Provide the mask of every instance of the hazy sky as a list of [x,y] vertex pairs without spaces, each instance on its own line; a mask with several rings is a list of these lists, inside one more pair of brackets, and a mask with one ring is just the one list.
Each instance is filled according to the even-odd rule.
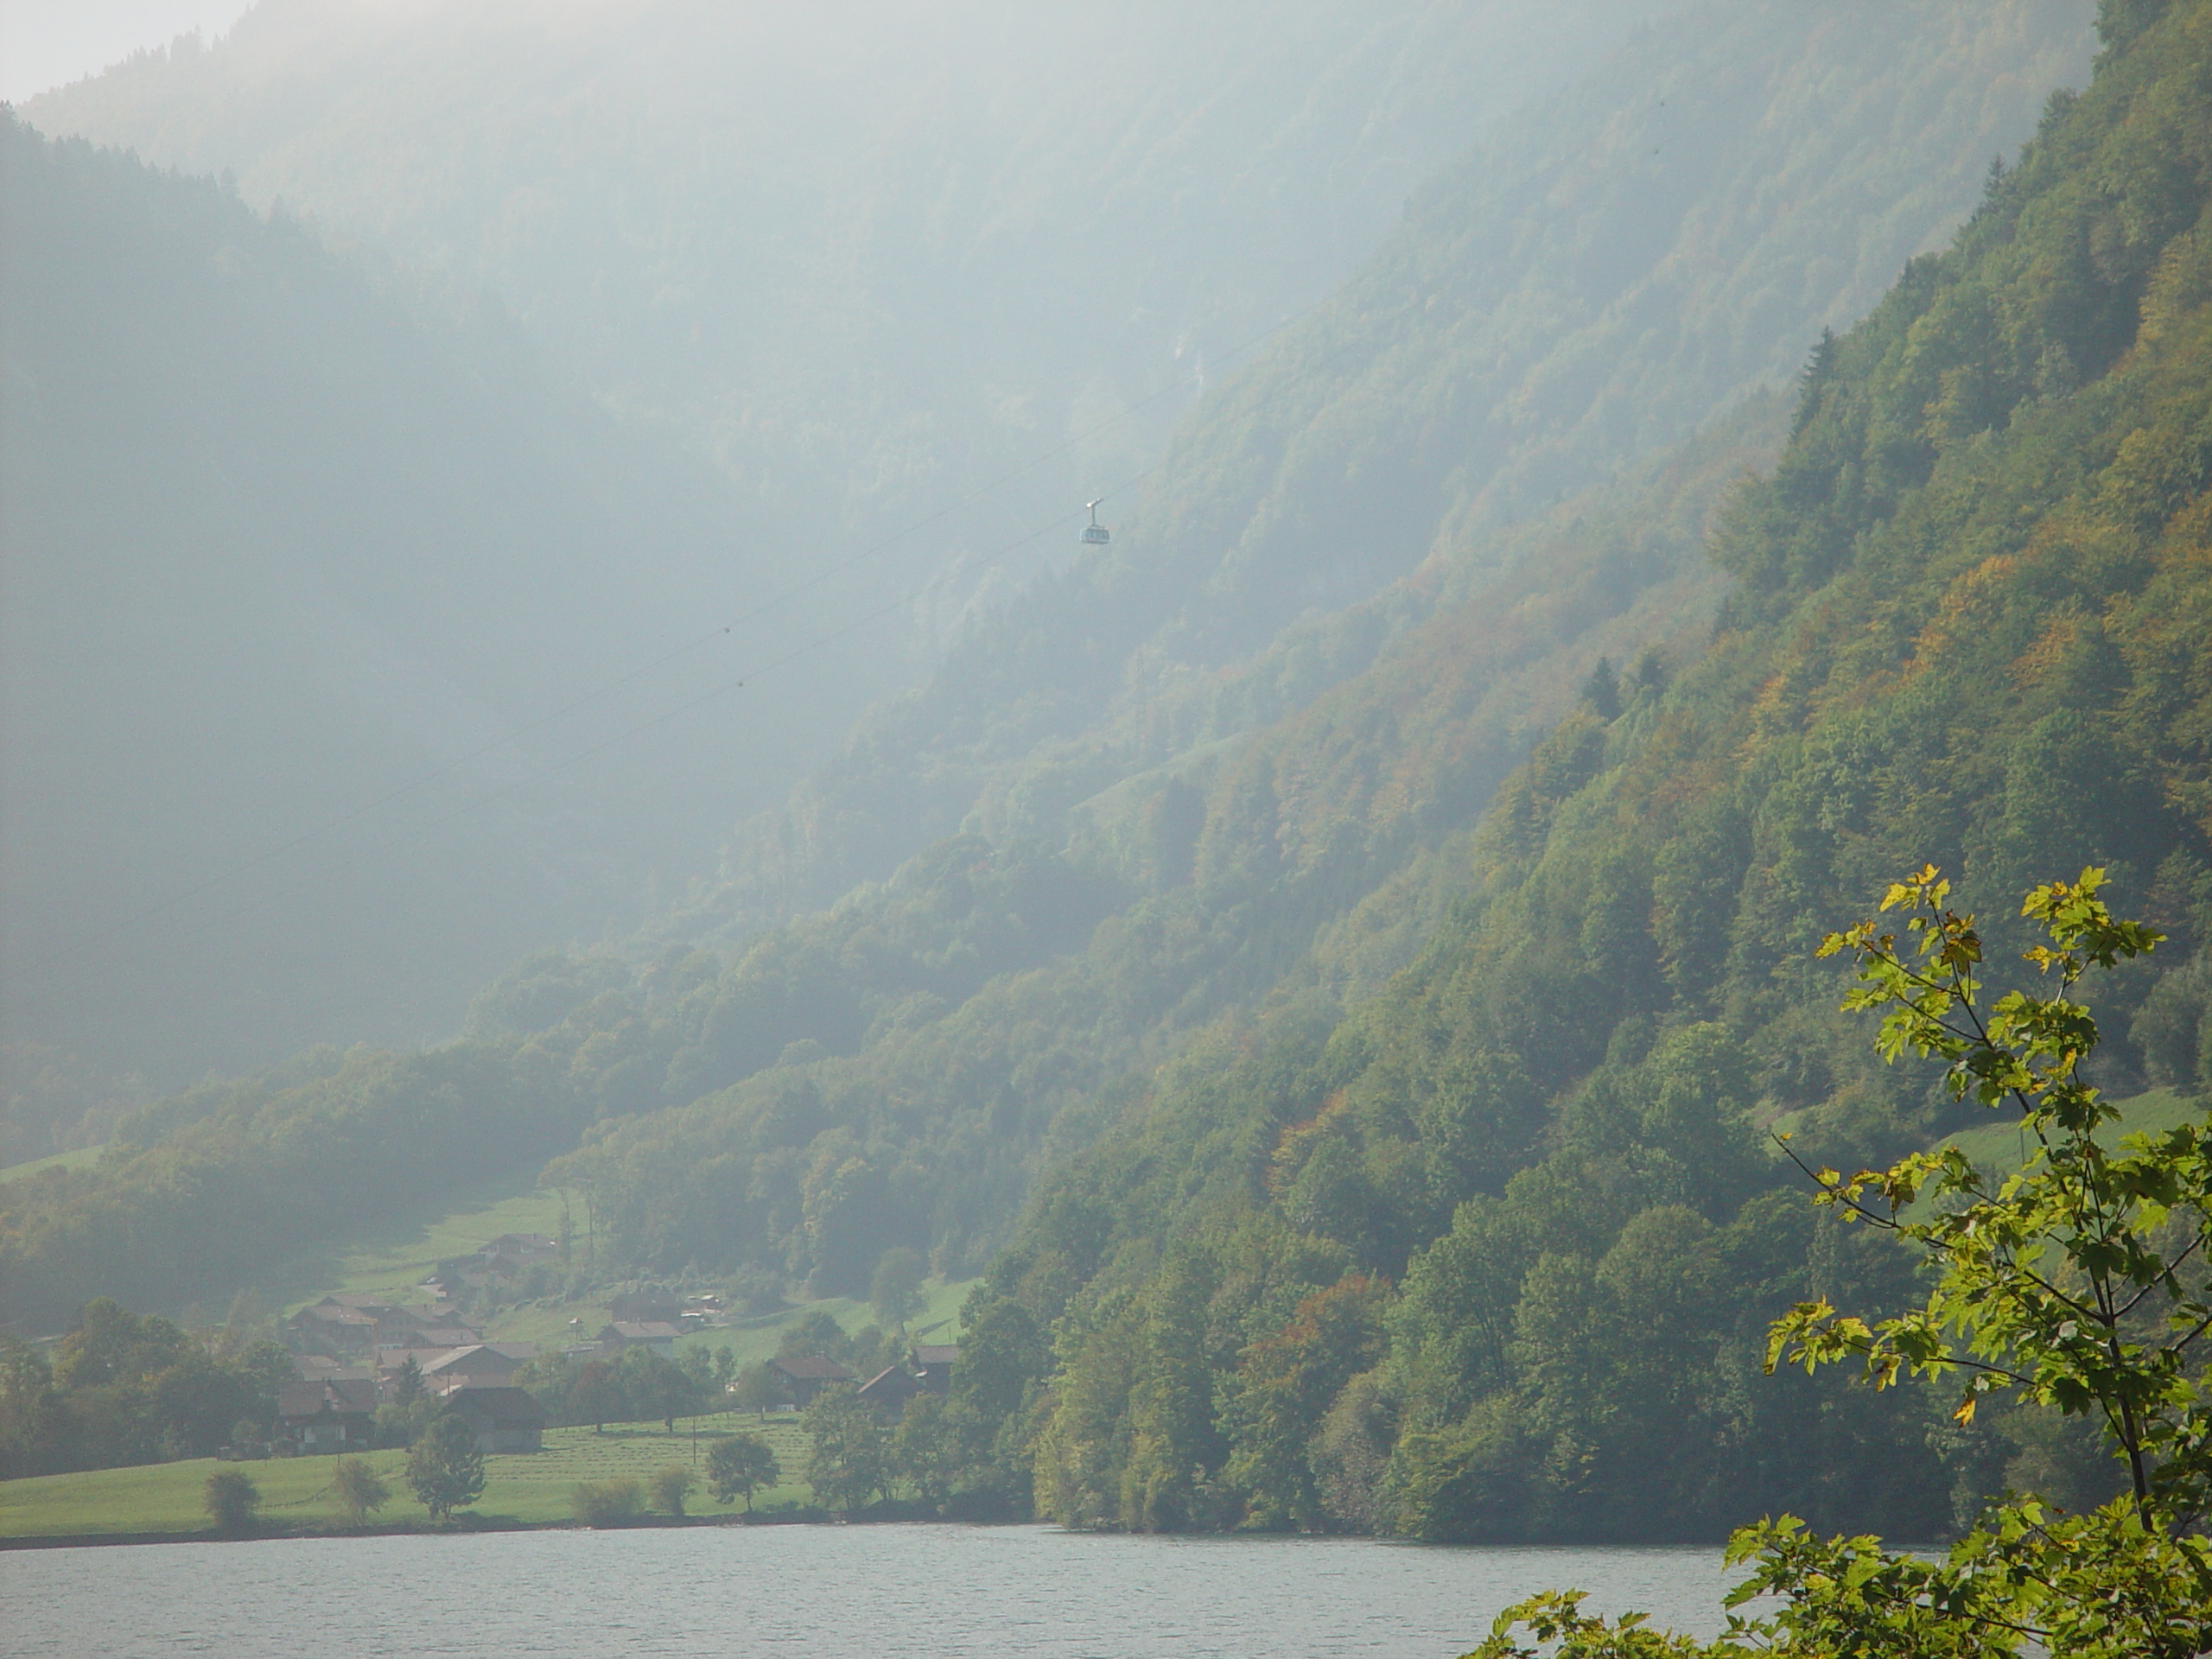
[[0,99],[18,103],[41,92],[92,74],[143,48],[168,44],[175,36],[198,29],[210,40],[226,31],[249,7],[250,0],[7,0],[0,5]]

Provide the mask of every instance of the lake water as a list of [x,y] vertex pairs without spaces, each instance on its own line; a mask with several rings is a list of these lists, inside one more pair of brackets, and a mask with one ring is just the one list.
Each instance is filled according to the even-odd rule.
[[237,1659],[326,1654],[556,1656],[787,1655],[823,1659],[1022,1656],[1024,1659],[1298,1659],[1306,1656],[1452,1659],[1480,1640],[1498,1608],[1545,1586],[1581,1587],[1606,1611],[1640,1609],[1676,1629],[1713,1634],[1728,1575],[1713,1548],[1446,1548],[1343,1540],[1132,1537],[1071,1534],[1045,1527],[880,1526],[572,1531],[25,1550],[0,1553],[0,1651],[119,1659],[207,1653]]

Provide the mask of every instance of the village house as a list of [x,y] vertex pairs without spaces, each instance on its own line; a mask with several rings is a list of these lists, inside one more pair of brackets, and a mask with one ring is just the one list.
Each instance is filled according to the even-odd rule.
[[959,1351],[957,1344],[918,1344],[910,1349],[910,1366],[925,1389],[941,1396],[949,1395],[951,1378]]
[[902,1417],[910,1401],[925,1390],[923,1381],[903,1365],[893,1365],[877,1374],[857,1390],[857,1396],[887,1419]]
[[676,1339],[683,1332],[671,1322],[619,1320],[604,1326],[599,1334],[600,1351],[610,1356],[628,1346],[644,1345],[662,1355],[671,1355]]
[[326,1297],[323,1301],[302,1309],[283,1321],[284,1332],[292,1343],[304,1351],[335,1354],[362,1351],[371,1346],[376,1336],[378,1321],[372,1314]]
[[683,1300],[675,1294],[657,1292],[632,1292],[616,1294],[610,1306],[610,1319],[617,1324],[632,1323],[664,1323],[672,1326],[679,1325],[683,1312]]
[[[389,1389],[410,1359],[414,1361],[429,1393],[442,1393],[472,1377],[504,1381],[524,1363],[538,1357],[538,1345],[530,1342],[504,1342],[432,1347],[397,1346],[378,1348],[376,1370]],[[454,1363],[460,1356],[472,1357]]]
[[[456,1325],[449,1306],[397,1306],[372,1293],[344,1293],[325,1298],[289,1317],[282,1325],[289,1344],[298,1351],[338,1354],[358,1353],[377,1345],[456,1345],[480,1338],[480,1333]],[[445,1338],[444,1342],[419,1340],[427,1331]]]
[[488,1260],[510,1262],[523,1268],[558,1258],[562,1249],[555,1239],[544,1235],[507,1233],[491,1240],[480,1248],[479,1255]]
[[463,1387],[506,1382],[524,1362],[491,1344],[476,1344],[448,1351],[427,1362],[419,1362],[428,1391],[442,1395]]
[[543,1433],[547,1421],[543,1408],[526,1391],[515,1386],[474,1386],[456,1389],[450,1396],[448,1412],[461,1418],[475,1434],[478,1449],[487,1453],[531,1452],[541,1450]]
[[767,1369],[781,1381],[795,1406],[804,1408],[830,1382],[852,1381],[853,1374],[842,1365],[818,1356],[807,1355],[775,1358],[767,1362]]
[[330,1453],[365,1449],[372,1444],[374,1413],[378,1401],[378,1384],[372,1379],[323,1379],[280,1384],[276,1404],[278,1442],[302,1453]]
[[377,1373],[369,1366],[352,1365],[327,1355],[296,1355],[290,1357],[296,1378],[306,1382],[320,1382],[327,1380],[373,1381]]

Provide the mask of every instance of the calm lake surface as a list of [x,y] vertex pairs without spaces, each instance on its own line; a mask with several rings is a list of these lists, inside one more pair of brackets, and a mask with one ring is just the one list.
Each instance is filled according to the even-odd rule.
[[1716,1549],[1443,1548],[1351,1541],[1096,1536],[1042,1528],[887,1525],[529,1533],[9,1551],[0,1554],[0,1649],[11,1656],[219,1656],[239,1659],[332,1653],[505,1656],[805,1655],[810,1659],[1023,1655],[1025,1659],[1300,1659],[1303,1655],[1452,1659],[1480,1640],[1497,1609],[1539,1588],[1573,1585],[1608,1612],[1636,1608],[1679,1629],[1713,1634],[1727,1575]]

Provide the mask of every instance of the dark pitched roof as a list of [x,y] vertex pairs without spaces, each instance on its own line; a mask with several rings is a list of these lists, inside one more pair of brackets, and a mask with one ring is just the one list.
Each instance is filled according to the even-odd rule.
[[373,1413],[380,1394],[373,1380],[349,1378],[284,1382],[277,1389],[277,1414],[281,1419],[294,1420],[316,1417],[327,1410],[345,1415]]
[[671,1340],[683,1333],[679,1328],[667,1321],[615,1321],[601,1332],[603,1339],[607,1331],[612,1331],[625,1342],[645,1342]]
[[450,1351],[432,1360],[421,1363],[425,1375],[439,1375],[459,1369],[472,1370],[480,1374],[495,1371],[504,1376],[518,1368],[522,1362],[486,1344],[471,1344]]
[[300,1382],[279,1384],[276,1397],[276,1409],[279,1417],[294,1418],[314,1416],[322,1409],[326,1397],[321,1382]]
[[373,1412],[379,1402],[381,1389],[374,1377],[334,1377],[327,1379],[325,1385],[335,1397],[334,1403],[337,1409],[358,1412]]
[[943,1364],[950,1365],[957,1363],[959,1350],[957,1344],[917,1344],[912,1348],[913,1362],[918,1365]]
[[853,1375],[848,1369],[836,1362],[818,1356],[804,1355],[772,1359],[768,1363],[792,1379],[831,1381],[849,1380]]
[[353,1306],[327,1300],[301,1310],[290,1319],[292,1323],[311,1320],[339,1325],[372,1326],[378,1323],[374,1316]]
[[922,1391],[921,1381],[900,1366],[893,1365],[879,1373],[859,1389],[859,1395],[874,1400],[903,1399]]

